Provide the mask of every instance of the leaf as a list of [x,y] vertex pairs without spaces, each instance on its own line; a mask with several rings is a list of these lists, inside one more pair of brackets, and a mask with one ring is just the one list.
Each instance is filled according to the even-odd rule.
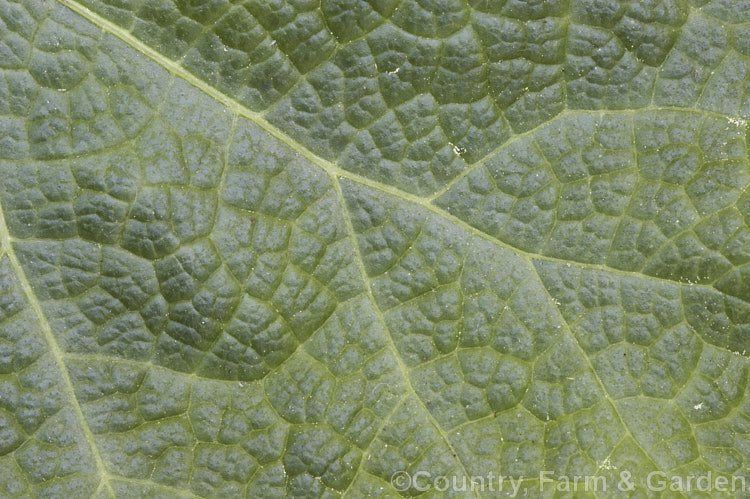
[[[116,0],[0,1],[0,497],[393,497],[407,495],[485,497],[525,494],[531,497],[694,497],[685,476],[750,480],[748,366],[750,346],[750,172],[747,143],[750,112],[750,3],[724,0],[510,0],[283,0],[136,2]],[[647,477],[682,477],[683,490],[656,491]],[[568,483],[576,476],[600,477],[607,489],[590,490]],[[713,483],[712,498],[738,495]],[[409,472],[408,491],[394,477]],[[484,489],[460,488],[482,478]]]

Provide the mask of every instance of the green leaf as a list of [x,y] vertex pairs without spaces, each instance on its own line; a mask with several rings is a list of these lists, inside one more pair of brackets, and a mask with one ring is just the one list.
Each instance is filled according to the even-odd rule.
[[[747,121],[750,117],[750,4],[745,0],[164,0],[0,0],[0,497],[506,497],[697,497],[686,478],[711,475],[709,497],[737,497],[747,492],[716,485],[750,480],[750,174]],[[683,490],[654,490],[659,477],[681,477]],[[567,482],[577,476],[598,477],[597,491]],[[395,472],[421,478],[405,490]],[[485,480],[484,489],[461,488],[469,480]]]

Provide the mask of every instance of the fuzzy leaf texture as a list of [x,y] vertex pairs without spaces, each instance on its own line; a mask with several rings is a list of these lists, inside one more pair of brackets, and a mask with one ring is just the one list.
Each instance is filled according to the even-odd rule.
[[[750,478],[750,174],[747,121],[750,117],[750,0],[0,0],[0,497],[312,497],[506,497],[511,490],[401,490],[390,481],[396,471],[458,478],[497,474],[523,478],[519,497],[695,497],[695,492],[650,491],[643,481],[649,472]],[[562,476],[605,476],[609,491],[556,491]],[[638,479],[632,491],[614,489],[623,471]],[[550,471],[555,482],[540,491],[539,472]],[[704,497],[743,496],[714,490]]]

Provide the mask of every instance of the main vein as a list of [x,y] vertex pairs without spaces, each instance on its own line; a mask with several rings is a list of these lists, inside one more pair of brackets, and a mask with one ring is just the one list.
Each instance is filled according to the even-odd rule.
[[[685,285],[679,281],[646,274],[636,271],[623,270],[601,264],[565,260],[550,256],[527,251],[500,240],[480,230],[431,202],[438,194],[427,197],[421,197],[395,187],[343,169],[300,144],[284,132],[266,120],[263,114],[252,111],[231,97],[205,82],[174,61],[150,47],[125,29],[72,0],[56,0],[103,30],[118,38],[174,75],[184,80],[225,106],[233,112],[250,120],[262,129],[329,174],[341,178],[345,178],[425,208],[458,226],[495,244],[528,258],[575,265],[584,268],[670,283],[674,285]],[[727,119],[739,117],[706,110],[650,106],[633,110],[597,110],[599,114],[609,113],[626,114],[659,110],[668,111],[688,111]],[[452,186],[485,162],[488,158],[543,126],[514,136],[482,159],[471,165],[448,184]],[[554,118],[572,115],[595,112],[588,110],[565,109]],[[703,283],[690,283],[691,286],[717,290],[712,285]],[[742,298],[728,295],[743,302],[750,303]],[[446,187],[437,192],[444,193]]]

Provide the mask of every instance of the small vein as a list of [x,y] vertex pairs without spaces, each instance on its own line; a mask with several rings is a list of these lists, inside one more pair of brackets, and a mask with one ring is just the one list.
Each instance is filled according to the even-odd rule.
[[643,452],[644,456],[653,464],[655,468],[660,469],[649,457],[649,453],[643,448],[638,440],[633,435],[629,427],[620,413],[616,405],[607,391],[598,373],[594,368],[588,355],[585,351],[562,313],[559,309],[557,303],[550,294],[536,268],[530,260],[526,259],[527,264],[550,303],[553,303],[559,319],[565,325],[564,330],[572,339],[581,356],[585,362],[587,367],[594,377],[605,400],[609,402],[618,419],[622,425],[626,435],[630,437],[638,448]]
[[406,398],[405,393],[395,402],[393,407],[385,417],[379,427],[371,441],[368,444],[365,449],[362,450],[362,458],[354,475],[354,477],[347,488],[342,492],[341,497],[347,497],[347,494],[357,481],[357,478],[361,472],[368,472],[364,468],[365,464],[368,459],[369,452],[373,445],[378,439],[378,437],[382,431],[389,422],[394,413],[399,409]]
[[425,199],[433,202],[447,192],[464,178],[484,164],[490,159],[513,144],[528,136],[532,136],[540,130],[548,125],[552,122],[565,116],[576,113],[575,111],[571,111],[564,109],[550,120],[545,121],[531,129],[521,133],[515,134],[500,145],[473,163],[468,166],[436,192]]
[[116,357],[110,357],[94,354],[70,353],[66,352],[62,354],[63,359],[75,360],[85,362],[110,362],[116,364],[125,364],[137,368],[145,369],[149,371],[155,370],[183,377],[189,379],[191,383],[198,381],[215,382],[231,385],[242,383],[248,384],[259,383],[263,379],[249,380],[240,380],[213,378],[202,376],[192,372],[179,371],[165,366],[147,361]]

